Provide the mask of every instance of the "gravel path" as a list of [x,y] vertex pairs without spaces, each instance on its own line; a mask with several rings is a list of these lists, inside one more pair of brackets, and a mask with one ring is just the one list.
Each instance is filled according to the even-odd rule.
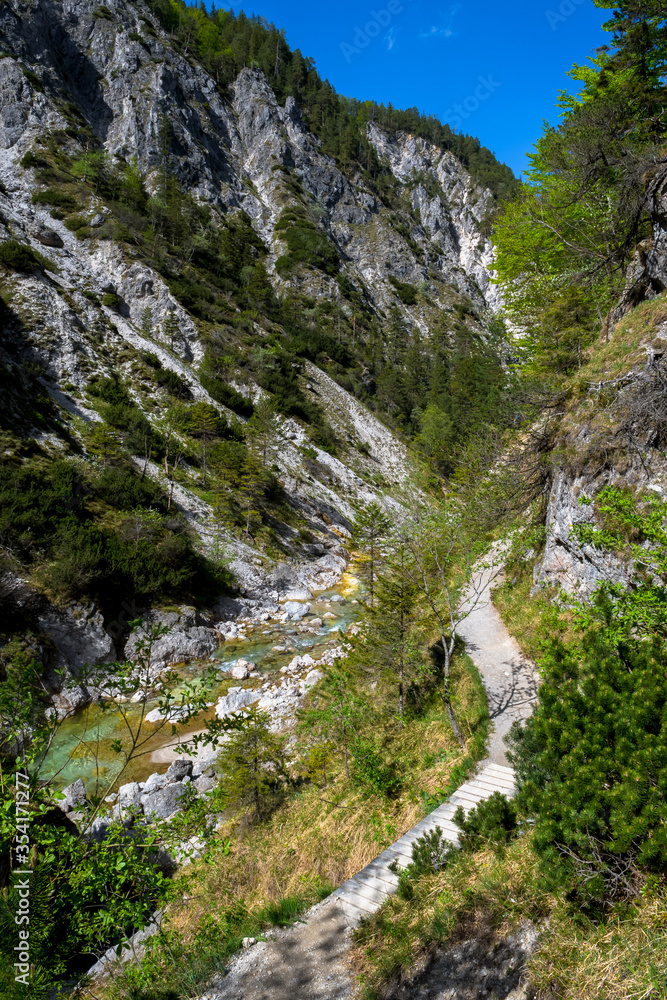
[[[491,736],[488,759],[479,765],[483,767],[490,762],[502,765],[508,765],[503,739],[514,721],[529,716],[537,696],[537,675],[535,665],[522,654],[514,638],[509,634],[491,600],[490,590],[501,580],[498,562],[490,567],[479,570],[474,576],[466,598],[473,610],[460,626],[459,633],[465,641],[467,651],[479,670],[487,693],[490,714],[495,726]],[[495,558],[499,560],[503,557],[498,553]]]

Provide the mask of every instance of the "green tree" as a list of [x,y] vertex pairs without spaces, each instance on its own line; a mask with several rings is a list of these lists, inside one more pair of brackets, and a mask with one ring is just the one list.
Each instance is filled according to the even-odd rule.
[[403,729],[406,676],[414,669],[416,652],[413,630],[419,614],[417,604],[417,590],[406,565],[409,554],[404,543],[399,540],[392,558],[388,562],[388,570],[379,579],[376,594],[377,600],[370,611],[364,646],[365,650],[396,683],[399,729]]
[[348,666],[331,666],[318,686],[315,702],[311,707],[300,712],[300,730],[310,737],[314,734],[318,739],[318,745],[331,745],[342,755],[346,777],[350,778],[349,760],[351,755],[355,756],[357,738],[368,715],[368,706],[365,699],[356,692],[355,677]]
[[381,546],[382,541],[387,538],[391,527],[391,521],[388,515],[377,502],[373,501],[369,504],[360,506],[357,511],[353,527],[353,539],[356,545],[368,553],[368,568],[369,602],[371,609],[374,604],[375,581],[377,576],[378,562],[381,558],[382,553]]
[[256,820],[261,821],[271,802],[275,801],[287,779],[286,737],[271,733],[269,713],[253,711],[248,717],[243,729],[232,735],[224,745],[218,757],[218,761],[223,775],[223,786],[230,804],[253,805]]

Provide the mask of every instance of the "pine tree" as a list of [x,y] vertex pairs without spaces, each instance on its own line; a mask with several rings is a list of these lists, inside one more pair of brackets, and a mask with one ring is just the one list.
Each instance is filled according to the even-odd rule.
[[218,762],[223,775],[223,786],[230,804],[249,804],[253,806],[256,820],[261,821],[269,805],[279,794],[287,779],[286,737],[271,733],[269,714],[265,712],[253,712],[248,718],[243,729],[231,735],[218,755]]
[[379,578],[375,603],[370,612],[368,630],[365,639],[365,650],[373,650],[372,654],[383,672],[391,677],[397,688],[397,709],[399,728],[403,728],[406,677],[415,665],[415,650],[412,638],[412,632],[419,615],[417,603],[417,590],[407,568],[408,553],[404,544],[399,541],[387,572]]
[[374,593],[378,562],[381,557],[381,542],[388,536],[391,526],[391,522],[389,517],[376,501],[358,509],[353,528],[353,540],[357,546],[368,553],[369,603],[372,609],[374,603]]

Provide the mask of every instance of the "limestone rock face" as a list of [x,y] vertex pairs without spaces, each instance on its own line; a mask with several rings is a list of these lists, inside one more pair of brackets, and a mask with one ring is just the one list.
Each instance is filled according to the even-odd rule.
[[145,634],[146,626],[163,625],[169,629],[168,633],[158,639],[154,644],[151,651],[151,664],[160,666],[194,660],[208,657],[217,648],[218,640],[214,630],[199,623],[196,613],[189,609],[184,609],[180,612],[166,612],[154,611],[144,616],[145,627],[132,634],[126,643],[125,650],[125,658],[132,659],[137,655],[137,644]]

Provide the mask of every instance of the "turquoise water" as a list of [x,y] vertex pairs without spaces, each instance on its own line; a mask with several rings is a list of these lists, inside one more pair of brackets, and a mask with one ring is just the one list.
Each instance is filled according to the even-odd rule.
[[[241,658],[254,662],[262,675],[269,677],[297,655],[309,654],[317,660],[358,616],[359,606],[354,599],[362,594],[358,578],[346,573],[337,586],[318,595],[312,600],[309,618],[320,617],[329,610],[339,616],[335,620],[325,621],[316,634],[300,633],[294,623],[260,623],[247,630],[247,640],[224,642],[210,660],[194,662],[178,670],[184,680],[193,681],[212,665],[220,670],[220,683],[212,690],[209,700],[214,703],[231,686],[228,672]],[[90,705],[62,723],[40,771],[40,777],[53,780],[55,787],[63,787],[82,777],[89,794],[105,794],[122,768],[124,757],[114,752],[112,742],[119,739],[127,746],[130,731],[136,732],[140,722],[142,706],[128,703],[103,710],[97,705]],[[163,771],[167,767],[151,761],[152,752],[174,741],[171,724],[163,727],[144,722],[139,739],[148,741],[123,775],[122,781],[142,780],[157,770]],[[203,715],[178,729],[181,735],[202,729]],[[156,700],[148,702],[144,708],[144,715],[157,706]],[[344,602],[329,604],[330,598],[336,595],[344,596]],[[273,646],[284,646],[285,652],[275,652]],[[240,685],[239,681],[231,681],[231,685]]]

